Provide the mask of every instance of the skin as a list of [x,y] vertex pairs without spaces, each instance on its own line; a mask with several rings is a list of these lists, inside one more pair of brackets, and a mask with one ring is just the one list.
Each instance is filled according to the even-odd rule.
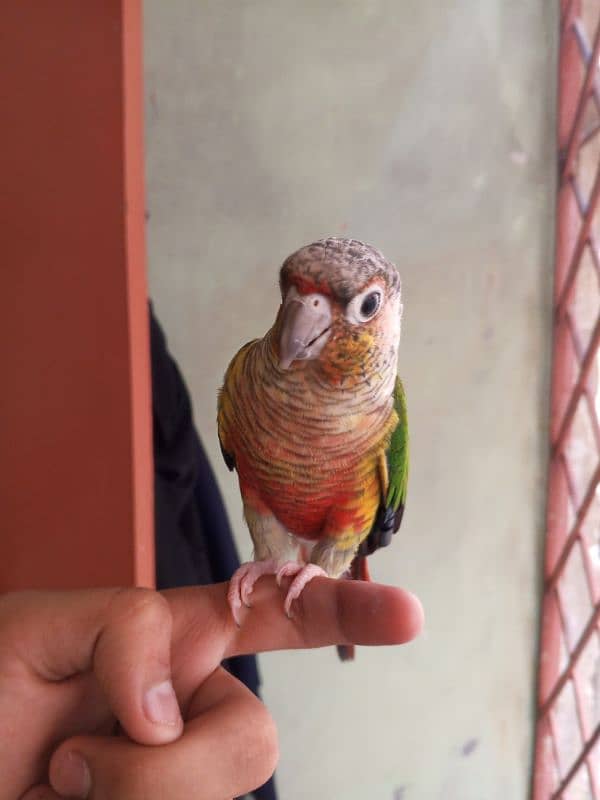
[[[280,591],[271,576],[256,584],[252,613],[242,610],[242,627],[235,626],[227,601],[227,584],[179,589],[163,593],[140,589],[13,593],[0,596],[0,800],[55,800],[60,797],[88,797],[94,800],[149,800],[153,798],[223,800],[246,793],[267,780],[275,768],[279,754],[275,724],[263,704],[238,681],[218,665],[228,656],[280,649],[320,647],[337,643],[372,645],[405,643],[417,635],[423,624],[422,609],[416,597],[400,589],[373,584],[317,578],[307,588],[296,606],[292,622],[283,613]],[[147,690],[158,685],[165,702],[152,722]],[[168,686],[173,685],[177,701],[169,703]],[[121,735],[115,736],[115,722],[120,722]]]

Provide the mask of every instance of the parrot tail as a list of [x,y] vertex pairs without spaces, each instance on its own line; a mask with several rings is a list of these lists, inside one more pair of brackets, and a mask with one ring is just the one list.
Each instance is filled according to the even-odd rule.
[[[346,579],[369,581],[371,580],[366,557],[357,555],[354,559],[346,575]],[[348,661],[353,661],[355,657],[355,647],[352,643],[351,645],[337,645],[338,658],[343,662]]]

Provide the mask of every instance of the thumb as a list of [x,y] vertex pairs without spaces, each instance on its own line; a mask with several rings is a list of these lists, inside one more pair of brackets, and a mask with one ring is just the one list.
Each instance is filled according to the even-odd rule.
[[183,730],[183,722],[171,678],[171,646],[172,616],[168,603],[161,594],[149,590],[120,590],[114,597],[107,610],[106,619],[96,642],[93,659],[93,669],[115,715],[130,738],[142,744],[163,744],[177,739]]
[[66,679],[79,673],[93,672],[113,712],[130,738],[142,744],[160,744],[176,740],[183,730],[183,722],[171,681],[170,659],[172,618],[168,603],[160,593],[144,589],[112,589],[69,592],[29,592],[17,597],[20,601],[19,636],[26,645],[23,650],[32,669],[44,679],[52,682]]

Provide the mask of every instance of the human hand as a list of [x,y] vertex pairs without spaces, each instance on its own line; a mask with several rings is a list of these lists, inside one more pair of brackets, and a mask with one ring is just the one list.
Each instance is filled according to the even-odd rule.
[[[246,793],[267,780],[274,770],[278,754],[276,729],[267,709],[245,686],[219,666],[225,657],[277,649],[317,647],[334,644],[398,644],[414,638],[422,627],[422,610],[415,597],[399,589],[361,582],[314,579],[302,595],[291,622],[286,616],[274,578],[263,579],[255,587],[252,610],[245,611],[239,630],[233,622],[226,597],[227,584],[180,589],[159,593],[148,590],[89,590],[73,592],[26,592],[0,596],[0,800],[56,800],[60,797],[88,797],[92,800],[150,800],[154,798],[220,800]],[[117,719],[126,736],[113,736]]]

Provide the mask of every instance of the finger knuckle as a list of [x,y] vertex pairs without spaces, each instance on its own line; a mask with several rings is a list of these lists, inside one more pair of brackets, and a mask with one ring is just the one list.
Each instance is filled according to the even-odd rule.
[[170,618],[170,610],[167,600],[155,590],[140,588],[119,589],[113,598],[109,615],[121,623],[137,625],[144,625],[164,622]]

